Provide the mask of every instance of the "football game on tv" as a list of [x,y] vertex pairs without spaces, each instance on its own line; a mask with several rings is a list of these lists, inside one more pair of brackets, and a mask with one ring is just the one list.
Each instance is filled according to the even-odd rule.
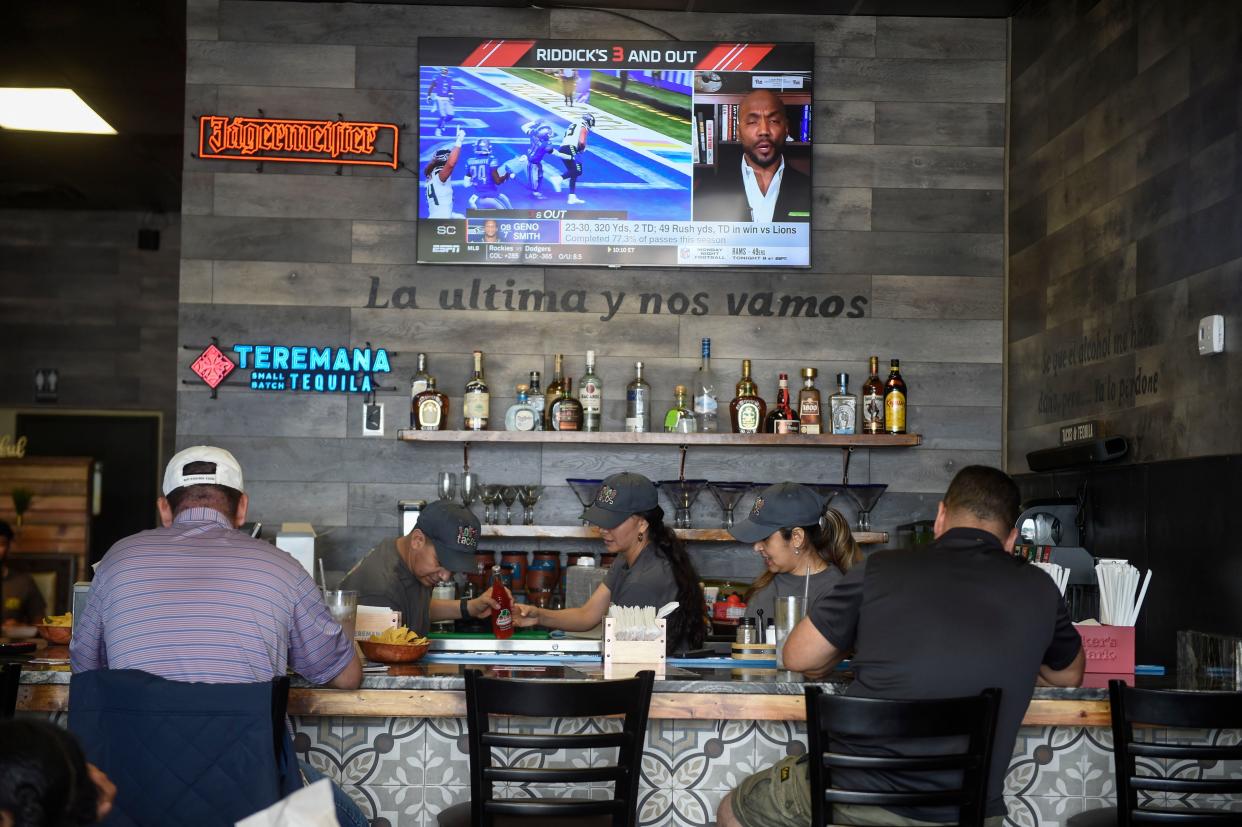
[[421,38],[418,43],[420,70],[418,261],[428,263],[637,266],[808,266],[810,262],[813,50],[811,44]]

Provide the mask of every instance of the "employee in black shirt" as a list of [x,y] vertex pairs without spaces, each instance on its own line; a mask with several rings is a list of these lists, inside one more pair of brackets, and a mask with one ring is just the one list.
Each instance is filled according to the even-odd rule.
[[[1076,687],[1081,681],[1085,662],[1080,640],[1058,590],[1048,574],[1011,555],[1020,503],[1017,488],[1003,471],[973,465],[957,473],[937,511],[934,544],[921,550],[880,550],[849,571],[835,589],[815,604],[787,640],[784,655],[787,667],[819,677],[853,651],[851,696],[896,699],[933,699],[976,694],[989,687],[1000,687],[1002,695],[988,788],[987,823],[999,827],[1004,815],[1003,781],[1018,730],[1036,683]],[[805,757],[791,758],[743,781],[721,804],[717,822],[722,827],[789,827],[810,824],[810,795]],[[955,808],[867,808],[834,804],[834,822],[898,825],[956,822]],[[938,785],[927,773],[907,774],[834,770],[833,778],[846,788],[878,790],[924,790]],[[887,741],[882,744],[833,742],[836,749],[861,753],[881,749],[902,753],[904,744]],[[949,788],[952,778],[939,782]]]

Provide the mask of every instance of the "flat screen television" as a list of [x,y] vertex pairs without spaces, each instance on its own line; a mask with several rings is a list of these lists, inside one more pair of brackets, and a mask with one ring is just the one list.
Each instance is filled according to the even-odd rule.
[[423,263],[596,266],[806,266],[810,265],[813,44],[419,38],[420,106],[417,173],[422,185],[418,216],[418,260]]

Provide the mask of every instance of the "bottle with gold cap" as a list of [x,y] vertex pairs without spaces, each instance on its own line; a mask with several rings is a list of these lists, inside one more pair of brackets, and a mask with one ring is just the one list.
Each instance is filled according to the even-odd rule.
[[692,433],[697,432],[697,423],[694,413],[688,405],[688,393],[685,385],[676,385],[674,389],[675,400],[673,406],[667,411],[664,421],[664,431],[672,433]]
[[730,404],[730,414],[732,431],[736,433],[755,434],[761,431],[766,415],[766,403],[759,394],[757,385],[751,377],[751,361],[746,359],[742,361],[742,375],[735,388],[735,397]]
[[818,434],[822,433],[821,395],[814,383],[817,376],[817,369],[813,367],[806,367],[801,370],[803,385],[799,392],[798,410],[799,414],[799,432],[805,434]]

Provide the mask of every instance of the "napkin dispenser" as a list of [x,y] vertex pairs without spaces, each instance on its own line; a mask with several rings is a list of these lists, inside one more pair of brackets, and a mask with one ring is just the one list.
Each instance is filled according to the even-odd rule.
[[639,671],[636,667],[653,670],[659,675],[664,675],[666,666],[667,622],[662,618],[655,622],[661,632],[656,640],[618,640],[617,635],[620,625],[615,617],[606,617],[604,625],[603,661],[606,678],[611,678],[621,672],[629,673]]

